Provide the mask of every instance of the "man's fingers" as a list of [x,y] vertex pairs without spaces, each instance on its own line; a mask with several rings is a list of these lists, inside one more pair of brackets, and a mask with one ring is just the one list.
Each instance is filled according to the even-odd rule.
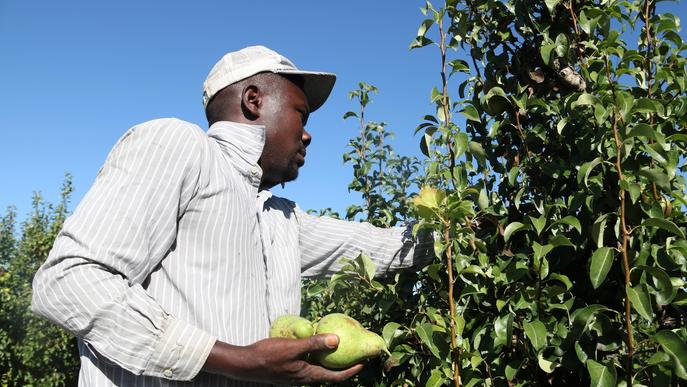
[[341,382],[350,378],[360,372],[363,368],[363,364],[358,364],[346,369],[337,371],[328,369],[318,366],[311,366],[307,375],[302,381],[306,383],[317,382]]
[[337,372],[337,373],[332,381],[333,382],[341,382],[348,379],[353,376],[360,372],[363,368],[363,364],[357,364],[347,369]]

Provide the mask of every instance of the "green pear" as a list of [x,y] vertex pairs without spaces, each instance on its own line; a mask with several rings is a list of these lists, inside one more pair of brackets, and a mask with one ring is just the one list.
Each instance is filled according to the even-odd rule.
[[272,337],[299,339],[310,337],[314,334],[314,329],[312,323],[308,320],[299,316],[293,315],[284,315],[279,317],[272,323],[269,335]]
[[356,320],[344,314],[338,313],[334,313],[324,317],[317,323],[316,334],[336,334],[339,338],[339,346],[334,350],[324,351],[314,354],[319,363],[328,368],[333,369],[342,369],[347,368],[366,359],[373,358],[379,356],[382,351],[388,353],[385,343],[382,337],[366,329]]

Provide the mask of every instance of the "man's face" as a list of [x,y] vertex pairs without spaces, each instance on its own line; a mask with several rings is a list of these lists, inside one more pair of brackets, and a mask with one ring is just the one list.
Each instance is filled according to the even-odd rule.
[[310,144],[311,136],[304,128],[309,114],[309,107],[305,96],[301,88],[287,79],[280,79],[281,86],[272,91],[264,101],[261,110],[261,122],[265,127],[265,143],[259,163],[263,171],[261,187],[268,188],[285,182],[294,180],[298,175],[298,169],[305,163],[306,147]]

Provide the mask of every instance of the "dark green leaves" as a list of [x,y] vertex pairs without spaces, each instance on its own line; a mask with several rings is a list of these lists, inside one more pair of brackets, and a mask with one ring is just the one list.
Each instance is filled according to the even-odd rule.
[[437,345],[435,341],[435,332],[431,324],[426,323],[424,324],[420,324],[416,326],[415,330],[422,343],[429,349],[434,356],[440,359],[442,358],[441,354]]
[[654,337],[668,355],[672,361],[672,367],[676,375],[682,379],[687,380],[687,345],[683,339],[675,333],[667,330],[664,330],[657,333]]
[[596,290],[603,282],[612,266],[614,259],[615,250],[608,247],[601,247],[594,252],[591,259],[591,264],[589,268],[589,274],[592,285]]
[[642,270],[648,274],[653,284],[652,289],[655,289],[656,299],[657,304],[662,305],[666,305],[670,303],[676,295],[677,289],[675,289],[668,274],[660,267],[644,266],[638,266],[633,270]]
[[468,104],[467,103],[461,112],[467,119],[476,122],[481,122],[479,113],[478,112],[474,105]]
[[[394,358],[405,360],[391,372],[360,384],[395,385],[407,382],[446,386],[452,379],[450,319],[455,320],[463,386],[501,384],[522,385],[546,377],[551,385],[613,386],[631,379],[634,385],[669,385],[684,373],[684,329],[679,311],[686,306],[687,206],[687,133],[687,81],[684,54],[676,17],[657,13],[645,19],[637,14],[646,4],[642,1],[574,4],[557,0],[539,2],[448,1],[422,7],[425,14],[412,46],[429,45],[437,59],[432,73],[445,75],[429,86],[432,106],[416,130],[426,160],[422,182],[440,196],[411,201],[419,187],[403,195],[418,223],[415,228],[435,233],[434,258],[429,266],[375,291],[375,296],[349,304],[328,303],[368,317],[371,326],[384,327],[382,336],[393,345]],[[629,336],[635,341],[633,364],[626,368]],[[449,289],[453,290],[455,316],[449,316]],[[654,31],[653,46],[648,45],[643,31]],[[373,169],[368,162],[357,171],[359,177]],[[449,283],[447,262],[452,264],[453,284]],[[640,31],[637,40],[629,38],[628,31]],[[627,313],[623,300],[632,305]]]
[[524,327],[525,333],[531,342],[535,350],[538,350],[544,347],[546,344],[547,331],[545,326],[540,320],[536,320],[531,322],[524,322]]
[[681,239],[685,239],[685,235],[683,231],[674,223],[670,221],[665,219],[655,218],[650,218],[642,221],[642,226],[647,227],[655,227],[660,228],[669,232],[677,236]]
[[616,377],[617,379],[615,368],[612,364],[606,365],[602,364],[590,359],[586,361],[586,365],[591,379],[590,387],[616,387]]
[[626,288],[627,295],[631,302],[633,308],[643,317],[647,320],[653,320],[653,312],[651,304],[648,291],[645,285],[641,284],[634,287],[628,285]]
[[514,222],[510,224],[505,228],[504,236],[504,240],[507,241],[509,240],[512,234],[518,231],[529,228],[530,227],[520,222]]

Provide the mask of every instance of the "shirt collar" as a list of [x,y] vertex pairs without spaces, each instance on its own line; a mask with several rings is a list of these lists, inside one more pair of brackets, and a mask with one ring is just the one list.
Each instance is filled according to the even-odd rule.
[[263,125],[255,125],[226,121],[217,121],[208,130],[207,135],[211,138],[218,144],[222,151],[228,158],[243,174],[251,177],[251,180],[257,178],[259,183],[262,171],[257,163],[261,156],[265,140],[265,131]]

